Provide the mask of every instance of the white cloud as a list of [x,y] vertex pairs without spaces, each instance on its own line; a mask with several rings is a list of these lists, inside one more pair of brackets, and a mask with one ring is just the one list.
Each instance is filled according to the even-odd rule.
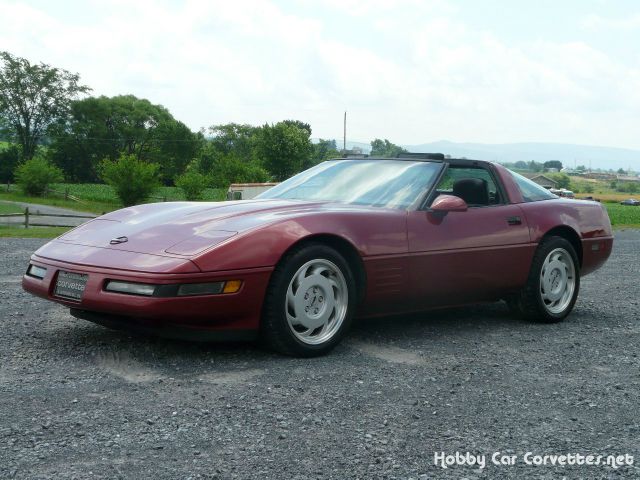
[[[568,42],[537,38],[515,41],[461,20],[457,8],[447,1],[329,0],[314,3],[314,11],[286,9],[276,1],[249,0],[172,3],[145,0],[132,2],[122,0],[81,4],[85,11],[40,8],[18,1],[0,0],[0,10],[10,19],[0,31],[0,45],[15,54],[79,72],[96,94],[114,95],[132,93],[168,107],[175,116],[194,128],[232,121],[256,124],[294,117],[310,122],[317,137],[341,137],[342,111],[349,110],[349,137],[366,141],[378,136],[408,144],[445,138],[460,141],[507,142],[525,140],[596,143],[640,148],[636,125],[640,101],[640,66],[624,62],[590,44],[588,35]],[[340,31],[333,25],[339,15],[351,21],[354,28]],[[589,25],[603,25],[592,18]]]
[[640,29],[640,14],[630,16],[626,18],[608,18],[593,14],[591,14],[583,18],[582,25],[585,29],[592,30],[631,30]]

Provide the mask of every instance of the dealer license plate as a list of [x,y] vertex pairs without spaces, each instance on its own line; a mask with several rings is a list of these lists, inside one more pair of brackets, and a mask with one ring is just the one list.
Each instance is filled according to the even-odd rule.
[[54,293],[55,296],[74,300],[81,300],[88,279],[88,275],[63,271],[59,271]]

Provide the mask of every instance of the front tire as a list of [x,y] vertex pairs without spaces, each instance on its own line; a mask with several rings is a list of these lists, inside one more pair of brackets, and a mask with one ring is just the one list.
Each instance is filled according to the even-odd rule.
[[530,272],[526,285],[516,296],[507,300],[510,309],[519,313],[526,319],[544,323],[557,323],[567,317],[574,307],[579,292],[580,282],[579,262],[575,250],[569,241],[562,237],[552,236],[543,239],[534,255]]
[[261,328],[262,338],[269,347],[281,353],[294,356],[311,357],[326,354],[338,344],[351,323],[356,305],[356,293],[354,276],[347,262],[339,252],[323,244],[307,244],[295,248],[283,258],[274,271],[265,298]]

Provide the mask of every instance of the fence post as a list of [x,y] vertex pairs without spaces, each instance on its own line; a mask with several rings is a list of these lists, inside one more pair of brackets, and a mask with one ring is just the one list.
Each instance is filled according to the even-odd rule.
[[29,228],[29,207],[26,207],[25,210],[25,217],[24,226],[25,228]]
[[69,187],[65,188],[65,200],[68,200],[69,198],[69,188],[67,188]]

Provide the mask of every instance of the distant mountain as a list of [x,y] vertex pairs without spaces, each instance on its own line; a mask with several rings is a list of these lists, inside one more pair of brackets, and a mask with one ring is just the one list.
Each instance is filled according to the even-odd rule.
[[[588,168],[612,169],[616,170],[620,168],[640,171],[640,150],[635,150],[611,147],[591,146],[554,143],[520,143],[502,144],[458,143],[444,140],[416,145],[402,145],[411,152],[443,153],[455,157],[462,157],[503,162],[529,161],[533,160],[540,162],[551,160],[560,160],[565,167],[572,168],[582,164]],[[347,141],[347,148],[360,147],[364,153],[369,153],[371,149],[370,143]],[[342,146],[342,140],[336,140],[339,150]]]
[[550,143],[522,143],[500,144],[460,143],[445,141],[438,141],[412,146],[404,146],[407,150],[415,152],[439,152],[456,157],[462,157],[503,162],[529,161],[534,160],[540,162],[551,160],[560,160],[565,167],[573,167],[582,164],[588,168],[615,169],[621,168],[626,169],[630,168],[635,171],[640,171],[640,151],[620,148]]

